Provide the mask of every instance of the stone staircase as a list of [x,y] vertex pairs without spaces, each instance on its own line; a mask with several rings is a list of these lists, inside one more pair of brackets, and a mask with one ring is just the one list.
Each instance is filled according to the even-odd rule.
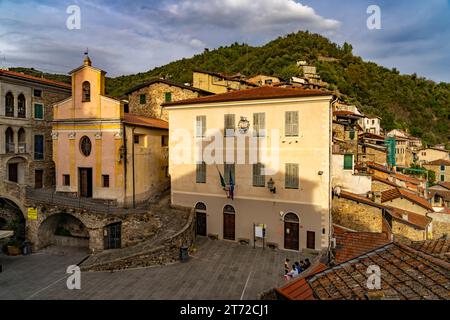
[[178,259],[179,249],[182,245],[186,245],[190,246],[194,240],[195,235],[194,228],[194,211],[188,208],[175,208],[170,205],[170,194],[164,194],[159,202],[150,205],[148,210],[154,213],[156,217],[160,220],[160,227],[152,238],[149,239],[132,246],[119,249],[107,250],[99,253],[93,254],[86,260],[80,266],[83,271],[95,271],[116,270],[165,264],[173,262]]

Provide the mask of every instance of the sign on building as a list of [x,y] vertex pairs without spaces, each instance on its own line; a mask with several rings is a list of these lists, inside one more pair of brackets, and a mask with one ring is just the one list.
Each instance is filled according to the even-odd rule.
[[28,208],[28,220],[37,220],[37,208]]

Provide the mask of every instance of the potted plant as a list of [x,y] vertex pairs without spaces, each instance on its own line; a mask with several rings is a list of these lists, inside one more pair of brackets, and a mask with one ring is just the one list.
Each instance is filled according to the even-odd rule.
[[22,252],[20,248],[20,243],[16,240],[10,240],[7,244],[7,253],[12,256],[21,255]]

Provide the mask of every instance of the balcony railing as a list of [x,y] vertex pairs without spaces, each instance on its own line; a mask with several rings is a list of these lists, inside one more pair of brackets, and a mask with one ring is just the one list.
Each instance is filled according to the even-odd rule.
[[13,143],[6,143],[6,150],[5,148],[6,153],[15,153],[15,144]]
[[27,152],[26,143],[19,143],[18,152],[21,153],[25,153]]

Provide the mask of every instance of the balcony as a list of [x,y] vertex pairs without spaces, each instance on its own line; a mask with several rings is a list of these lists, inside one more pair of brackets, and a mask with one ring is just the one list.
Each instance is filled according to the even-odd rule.
[[6,143],[5,150],[6,153],[15,153],[15,144],[13,143]]
[[22,154],[27,152],[26,143],[19,143],[18,152],[19,153],[21,153]]

